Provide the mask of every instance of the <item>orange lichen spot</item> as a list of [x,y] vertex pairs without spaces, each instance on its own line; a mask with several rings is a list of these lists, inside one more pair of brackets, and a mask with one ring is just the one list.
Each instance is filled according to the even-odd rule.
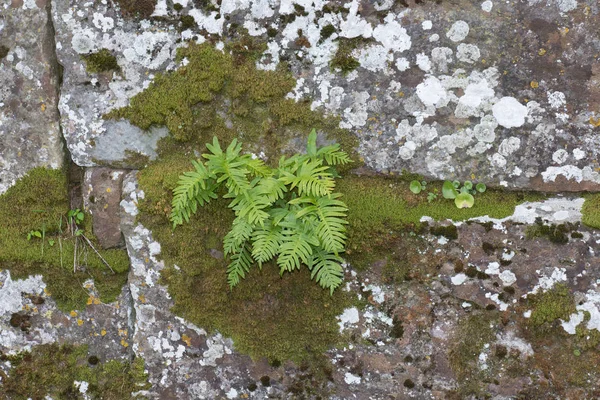
[[121,342],[120,342],[123,347],[127,347],[129,346],[128,342],[127,342],[123,339],[122,338]]
[[70,312],[70,316],[72,317],[76,317],[78,315],[77,311],[73,310]]
[[530,83],[531,88],[535,89],[539,87],[539,83],[537,81],[533,80]]
[[100,333],[101,336],[105,336],[107,332],[105,329],[102,329]]
[[46,107],[45,103],[42,103],[40,107],[41,111],[44,112],[45,112],[46,108]]
[[144,295],[142,294],[140,294],[139,297],[139,301],[142,303],[146,303],[146,300]]
[[81,319],[77,319],[77,323],[79,327],[80,326],[83,325],[84,321]]
[[538,54],[539,56],[543,56],[548,52],[545,49],[541,48],[542,49],[539,49]]
[[476,176],[473,172],[470,177],[471,177],[471,180],[475,180],[476,178]]
[[118,334],[124,336],[126,336],[128,332],[127,329],[118,329]]
[[188,335],[184,334],[181,336],[181,340],[187,344],[187,346],[191,346],[191,339]]
[[111,188],[107,188],[106,191],[108,193],[112,192],[111,191]]
[[567,27],[563,27],[560,31],[561,35],[564,36],[569,32],[569,28]]
[[592,126],[596,127],[600,127],[600,117],[596,118],[592,117],[591,116],[589,121]]

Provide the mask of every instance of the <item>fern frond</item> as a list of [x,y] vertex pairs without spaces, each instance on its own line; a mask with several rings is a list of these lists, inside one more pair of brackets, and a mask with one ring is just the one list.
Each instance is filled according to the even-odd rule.
[[184,220],[188,222],[191,215],[196,212],[198,206],[202,206],[213,198],[218,198],[214,191],[217,185],[211,177],[211,175],[203,164],[195,161],[192,161],[196,171],[186,172],[180,176],[176,187],[173,192],[172,208],[170,218],[174,228],[178,225],[182,224]]
[[281,175],[279,179],[285,184],[290,186],[291,189],[297,186],[299,195],[326,196],[332,193],[335,183],[329,170],[329,166],[323,166],[320,159],[315,161],[305,161],[298,169],[295,174],[281,169]]
[[272,203],[278,200],[283,198],[285,193],[287,190],[286,186],[279,180],[271,176],[260,179],[255,187],[256,193],[257,195],[264,196]]
[[340,147],[339,144],[334,144],[332,145],[325,146],[317,150],[317,157],[326,161],[328,165],[343,165],[352,162],[350,158],[346,152],[339,150]]
[[260,228],[254,231],[252,235],[253,246],[252,253],[252,257],[258,262],[259,266],[273,258],[278,252],[281,244],[283,240],[282,227],[273,224],[268,221],[263,228]]
[[313,247],[319,244],[318,239],[305,230],[301,229],[302,225],[300,225],[300,229],[284,228],[282,231],[282,241],[279,252],[277,263],[280,267],[280,273],[282,274],[286,271],[290,271],[300,268],[301,263],[308,264],[311,256]]
[[329,289],[331,295],[342,282],[344,272],[341,264],[344,260],[342,258],[334,254],[329,253],[321,248],[314,248],[313,255],[310,264],[307,264],[311,270],[311,279],[315,279],[323,288]]
[[231,288],[239,284],[240,280],[244,278],[246,274],[249,270],[253,263],[248,246],[244,242],[237,250],[236,252],[232,253],[230,257],[231,261],[227,268],[227,280]]
[[346,220],[347,212],[347,208],[344,202],[337,200],[341,195],[336,193],[328,197],[315,198],[315,204],[316,208],[315,212],[319,219],[319,223],[316,229],[316,233],[325,251],[336,254],[344,251],[346,238],[345,234],[345,226],[348,222]]
[[232,229],[226,235],[223,240],[224,247],[224,251],[225,255],[233,254],[250,238],[253,231],[253,226],[244,218],[236,217],[232,224]]
[[266,196],[261,196],[256,193],[255,188],[242,193],[234,198],[234,199],[228,206],[233,209],[238,217],[244,218],[252,225],[258,225],[263,226],[265,220],[269,219],[269,214],[264,210],[269,207],[271,203]]
[[258,158],[254,159],[248,155],[247,157],[246,166],[250,172],[253,176],[262,177],[267,177],[272,175],[272,171],[262,160]]

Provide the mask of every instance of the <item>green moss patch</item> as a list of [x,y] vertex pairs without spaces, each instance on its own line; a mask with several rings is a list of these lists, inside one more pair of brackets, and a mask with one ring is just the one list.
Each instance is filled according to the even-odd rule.
[[234,339],[235,348],[256,358],[265,357],[272,361],[301,360],[316,354],[321,354],[340,340],[336,317],[351,303],[350,295],[339,289],[331,296],[311,279],[308,271],[304,270],[279,276],[277,265],[267,264],[260,271],[257,267],[231,291],[226,279],[226,267],[229,261],[222,259],[222,239],[229,230],[234,214],[227,206],[228,200],[219,199],[203,207],[190,221],[173,231],[169,222],[171,191],[175,186],[180,173],[189,169],[188,155],[171,154],[152,164],[139,174],[140,187],[146,194],[144,201],[140,203],[140,222],[152,230],[154,238],[161,243],[161,255],[169,266],[163,273],[163,278],[175,303],[174,312],[209,330],[216,330]]
[[[48,288],[60,309],[66,311],[83,308],[88,298],[88,293],[81,284],[92,277],[103,302],[113,301],[119,294],[127,279],[129,260],[125,250],[104,250],[100,252],[116,273],[112,273],[93,252],[79,239],[78,251],[81,256],[77,272],[73,273],[73,259],[75,244],[74,236],[66,231],[66,216],[69,210],[69,204],[66,179],[63,171],[38,168],[32,170],[0,197],[0,266],[10,270],[13,279],[25,278],[31,275],[43,275]],[[92,242],[96,241],[91,231],[91,221],[89,215],[84,222],[84,233]],[[34,237],[28,240],[27,236],[30,231],[44,232],[45,239]],[[51,239],[54,244],[50,245]]]
[[158,74],[148,89],[132,98],[130,106],[110,112],[105,118],[126,118],[139,127],[146,130],[153,125],[165,125],[181,147],[185,141],[189,147],[202,151],[205,143],[210,142],[215,134],[222,143],[228,143],[234,138],[238,138],[250,151],[263,152],[268,159],[275,163],[283,152],[289,151],[288,147],[295,137],[303,136],[302,144],[312,128],[326,132],[328,136],[341,144],[348,153],[356,147],[356,138],[350,133],[339,128],[339,119],[327,118],[320,113],[309,110],[311,104],[284,98],[295,87],[295,81],[287,71],[265,71],[256,69],[255,63],[265,49],[264,43],[242,35],[237,41],[228,44],[224,53],[206,44],[201,45],[191,44],[186,48],[178,49],[178,60],[186,59],[188,63],[174,72]]
[[101,363],[96,356],[89,354],[87,345],[79,346],[51,344],[37,346],[29,353],[24,353],[14,356],[1,355],[0,359],[4,361],[10,361],[12,366],[8,374],[0,373],[0,391],[13,400],[38,399],[43,399],[47,396],[58,399],[82,399],[79,387],[74,382],[86,382],[88,386],[86,394],[92,399],[119,400],[134,398],[131,393],[146,389],[150,386],[144,371],[144,363],[142,359],[138,358],[131,363],[114,360]]
[[86,63],[86,70],[90,73],[95,73],[106,72],[115,70],[116,71],[120,70],[116,57],[107,49],[102,49],[97,52],[86,55],[81,56]]
[[568,320],[570,315],[576,312],[576,308],[573,296],[566,285],[558,284],[551,289],[545,292],[528,296],[528,302],[531,306],[532,312],[528,322],[535,327],[548,326],[559,319]]
[[[518,192],[508,192],[491,189],[477,195],[474,207],[459,209],[455,206],[454,201],[445,199],[440,196],[429,203],[424,193],[415,196],[409,189],[410,177],[362,176],[346,175],[337,182],[337,190],[343,194],[342,200],[346,202],[349,210],[348,217],[348,241],[347,245],[350,261],[357,261],[360,255],[367,259],[371,256],[376,257],[374,251],[382,240],[384,245],[391,232],[399,230],[419,233],[424,228],[420,222],[421,216],[428,216],[436,220],[450,219],[454,221],[460,221],[487,215],[492,218],[502,218],[512,215],[517,204],[540,199],[540,195]],[[451,238],[455,238],[451,227],[440,229],[434,229],[433,234],[445,234]],[[428,184],[428,190],[441,192],[442,181]],[[364,263],[358,262],[355,267]]]
[[[330,68],[333,70],[340,69],[343,74],[346,75],[360,66],[359,62],[352,54],[355,49],[365,40],[361,38],[353,39],[340,38],[338,41],[338,50],[330,62]],[[321,32],[321,36],[325,38],[331,35],[328,31]]]
[[461,383],[458,389],[458,393],[465,398],[469,395],[481,395],[482,387],[486,387],[481,382],[485,377],[481,371],[478,364],[478,358],[483,349],[485,344],[495,341],[495,330],[494,325],[498,323],[499,317],[497,312],[479,311],[462,319],[453,336],[453,343],[450,350],[449,357],[450,366],[456,376],[457,381]]
[[585,197],[585,201],[582,210],[582,220],[583,224],[593,228],[600,229],[600,194],[590,194]]

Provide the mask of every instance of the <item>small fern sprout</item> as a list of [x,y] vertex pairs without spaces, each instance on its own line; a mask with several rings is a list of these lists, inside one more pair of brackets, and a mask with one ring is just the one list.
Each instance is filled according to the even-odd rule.
[[299,269],[304,265],[311,271],[311,277],[332,293],[341,284],[343,277],[342,259],[340,254],[345,251],[347,206],[340,198],[341,194],[334,192],[337,173],[334,166],[351,163],[349,156],[335,144],[318,148],[316,143],[317,135],[314,128],[308,137],[306,153],[281,158],[277,168],[270,168],[263,161],[242,153],[242,145],[235,140],[223,151],[216,136],[207,147],[210,152],[202,156],[205,160],[191,161],[195,171],[187,172],[180,176],[177,187],[173,191],[171,221],[174,227],[189,221],[191,216],[202,206],[217,197],[216,191],[223,184],[228,192],[223,197],[232,199],[229,206],[236,214],[231,229],[224,239],[223,245],[225,254],[231,260],[227,270],[227,277],[230,287],[235,287],[255,263],[260,267],[265,263],[275,259],[281,274]]

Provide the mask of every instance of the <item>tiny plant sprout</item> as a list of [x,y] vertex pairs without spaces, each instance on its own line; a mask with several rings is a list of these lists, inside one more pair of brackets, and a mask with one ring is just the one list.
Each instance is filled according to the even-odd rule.
[[456,180],[452,182],[452,184],[454,187],[454,188],[458,189],[460,186],[460,181]]
[[416,180],[412,180],[410,184],[410,191],[415,194],[419,194],[422,191],[423,187],[422,183]]
[[456,196],[455,201],[455,205],[459,208],[469,208],[473,207],[474,203],[474,198],[470,193],[466,192],[461,192]]
[[473,188],[473,184],[472,182],[467,180],[463,183],[463,187],[467,189],[467,190],[471,190]]
[[484,193],[486,190],[487,189],[485,184],[483,183],[478,183],[475,187],[478,192],[480,193]]

